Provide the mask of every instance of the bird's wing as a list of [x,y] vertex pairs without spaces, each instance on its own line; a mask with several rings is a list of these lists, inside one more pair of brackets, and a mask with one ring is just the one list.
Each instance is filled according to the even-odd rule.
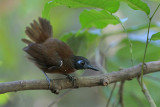
[[29,55],[29,57],[28,58],[34,62],[40,69],[45,70],[53,70],[57,69],[62,66],[63,62],[61,59],[61,58],[56,51],[51,50],[55,53],[52,53],[52,55],[46,51],[46,47],[42,46],[44,45],[39,44],[31,43],[33,44],[29,44],[26,48],[25,46],[24,51],[28,53]]

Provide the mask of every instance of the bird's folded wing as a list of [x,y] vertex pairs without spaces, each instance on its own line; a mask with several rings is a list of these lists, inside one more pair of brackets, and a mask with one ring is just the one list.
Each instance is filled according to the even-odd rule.
[[55,53],[52,53],[52,55],[46,51],[45,47],[41,46],[43,45],[33,43],[31,44],[28,45],[28,46],[24,48],[24,52],[25,50],[29,55],[29,57],[28,58],[34,62],[38,67],[44,70],[53,70],[57,69],[62,65],[62,61],[61,58],[56,51],[52,51]]

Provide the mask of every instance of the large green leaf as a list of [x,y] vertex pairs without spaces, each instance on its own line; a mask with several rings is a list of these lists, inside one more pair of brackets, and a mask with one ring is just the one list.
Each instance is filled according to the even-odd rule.
[[160,32],[157,33],[152,35],[151,40],[160,40]]
[[104,10],[98,11],[93,9],[91,10],[84,10],[80,15],[80,22],[82,26],[82,28],[91,28],[89,27],[103,28],[107,26],[108,24],[112,24],[116,25],[114,24],[119,24],[119,22],[120,22],[118,17],[114,16],[113,15],[109,13]]
[[119,0],[53,0],[49,2],[47,2],[44,6],[44,8],[42,12],[42,17],[48,19],[49,19],[50,14],[48,13],[50,13],[50,9],[53,7],[58,6],[67,6],[71,8],[77,8],[86,7],[97,8],[104,9],[112,13],[115,13],[119,8]]
[[139,10],[144,11],[148,16],[150,13],[150,9],[147,4],[140,0],[121,0],[127,3],[131,8],[135,10]]
[[48,20],[49,20],[50,16],[50,10],[52,6],[52,2],[46,2],[46,5],[45,3],[44,8],[42,12],[42,17]]
[[119,8],[119,1],[117,0],[55,0],[52,2],[54,2],[58,5],[63,5],[74,8],[87,7],[91,7],[104,9],[112,13],[116,12]]

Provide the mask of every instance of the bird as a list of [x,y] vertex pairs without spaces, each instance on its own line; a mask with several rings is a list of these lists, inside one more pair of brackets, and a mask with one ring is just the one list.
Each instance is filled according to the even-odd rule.
[[29,39],[24,39],[23,37],[22,41],[28,45],[22,49],[28,54],[28,59],[32,61],[44,74],[46,78],[50,85],[50,79],[47,75],[46,73],[56,73],[65,75],[71,80],[73,80],[73,77],[69,74],[75,72],[76,70],[83,69],[91,69],[95,71],[99,71],[98,70],[97,68],[92,66],[87,58],[86,58],[82,56],[76,56],[73,52],[71,48],[67,44],[62,41],[55,38],[53,38],[53,34],[52,27],[49,21],[43,18],[39,17],[38,20],[39,21],[33,20],[33,21],[28,28],[27,26],[25,32]]

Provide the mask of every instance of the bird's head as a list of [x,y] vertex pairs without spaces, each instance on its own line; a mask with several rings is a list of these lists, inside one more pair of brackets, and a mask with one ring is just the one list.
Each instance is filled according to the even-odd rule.
[[89,60],[85,58],[80,56],[75,56],[74,59],[74,63],[75,69],[79,70],[80,69],[91,69],[97,71],[98,71],[98,69],[90,65],[89,61],[87,61]]

